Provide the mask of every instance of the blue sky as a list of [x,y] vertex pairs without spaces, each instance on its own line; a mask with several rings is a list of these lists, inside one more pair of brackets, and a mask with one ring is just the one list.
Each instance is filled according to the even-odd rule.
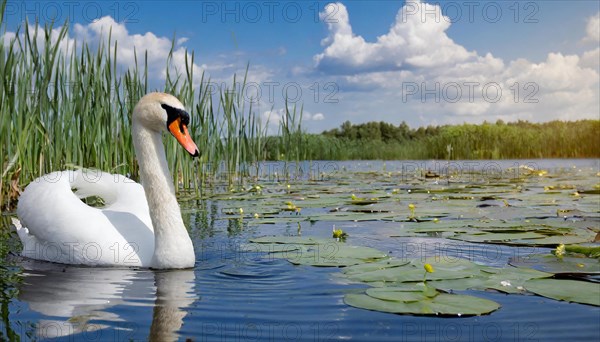
[[254,107],[265,119],[269,116],[274,124],[283,110],[285,90],[305,108],[305,127],[313,133],[339,126],[344,121],[361,122],[381,120],[397,124],[403,121],[414,127],[422,125],[521,119],[535,121],[599,118],[599,1],[439,1],[435,2],[369,1],[318,2],[314,1],[103,1],[71,1],[37,2],[9,1],[5,16],[5,28],[10,34],[27,18],[45,23],[55,19],[60,26],[68,18],[71,24],[69,39],[85,40],[93,44],[102,39],[104,31],[113,26],[113,34],[123,47],[122,67],[129,67],[131,48],[150,51],[152,80],[159,86],[164,72],[164,56],[174,35],[179,39],[177,56],[182,60],[186,50],[195,52],[197,73],[204,71],[217,83],[227,82],[250,62],[250,81],[253,87],[247,97],[262,95]]

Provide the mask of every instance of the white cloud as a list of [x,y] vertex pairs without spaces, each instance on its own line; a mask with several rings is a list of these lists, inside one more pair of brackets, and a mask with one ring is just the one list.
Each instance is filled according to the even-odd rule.
[[600,42],[600,11],[599,13],[592,17],[588,18],[588,21],[586,27],[586,32],[587,34],[583,41],[589,42],[596,43]]
[[594,69],[599,72],[600,66],[600,48],[596,48],[596,49],[584,52],[582,56],[580,61],[580,65],[583,67]]
[[419,68],[427,68],[448,66],[474,58],[476,54],[453,42],[445,32],[450,26],[449,20],[422,20],[421,12],[436,13],[436,17],[441,17],[441,9],[437,6],[410,0],[397,14],[395,22],[387,33],[378,37],[375,42],[368,42],[361,36],[353,33],[346,7],[341,3],[330,4],[326,6],[324,11],[320,13],[320,18],[328,23],[329,35],[321,41],[325,48],[323,52],[314,56],[316,67],[327,72],[336,73],[354,73]]
[[324,114],[320,113],[316,113],[318,114],[315,114],[312,118],[313,121],[321,121],[325,119],[325,118]]
[[[600,78],[598,64],[600,49],[590,50],[579,56],[559,53],[549,53],[545,61],[536,63],[523,59],[506,62],[488,53],[481,55],[474,51],[469,51],[449,38],[446,32],[450,25],[450,20],[421,17],[421,11],[436,13],[435,18],[441,18],[440,6],[410,0],[399,11],[389,31],[371,43],[353,32],[348,12],[342,3],[329,4],[321,14],[321,19],[327,23],[329,34],[322,42],[324,50],[314,56],[315,68],[321,72],[337,77],[342,92],[360,91],[360,96],[349,96],[348,113],[358,108],[364,111],[364,121],[372,120],[371,114],[385,108],[395,108],[394,113],[418,113],[423,117],[448,122],[477,121],[503,119],[545,121],[555,119],[597,118],[600,111],[598,100],[600,96],[599,85]],[[598,40],[599,14],[588,20],[586,41]]]
[[[159,85],[166,77],[168,54],[173,49],[169,69],[171,77],[175,78],[177,73],[185,76],[186,70],[186,57],[191,64],[191,53],[187,49],[188,38],[182,37],[177,39],[174,46],[171,38],[163,36],[158,36],[152,32],[147,32],[142,34],[129,32],[125,24],[117,22],[110,16],[104,16],[86,25],[75,23],[71,31],[60,43],[60,49],[66,56],[76,45],[79,49],[84,42],[93,50],[98,48],[102,44],[106,47],[110,35],[111,50],[117,43],[117,67],[120,72],[134,67],[137,54],[138,67],[143,67],[146,52],[148,59],[148,72],[150,80]],[[201,64],[194,60],[193,69],[195,86],[199,85],[203,72],[206,73],[204,81],[210,80],[217,89],[223,87],[233,88],[233,75],[237,75],[235,86],[238,90],[245,74],[248,61],[241,51],[237,56],[225,55],[215,58],[211,63]],[[266,81],[273,78],[273,71],[268,67],[261,65],[251,65],[246,82],[261,85]],[[15,36],[15,32],[4,32],[3,37],[3,43],[6,47]],[[52,43],[57,41],[61,27],[52,30],[51,37]],[[44,34],[37,34],[37,45],[41,50],[44,45]],[[36,26],[30,26],[31,35],[32,37]],[[280,54],[286,52],[279,49]]]
[[[164,80],[166,76],[167,58],[172,47],[171,39],[157,36],[150,31],[143,34],[130,34],[124,24],[118,23],[110,16],[106,16],[93,21],[89,25],[74,24],[72,30],[60,41],[59,49],[63,55],[68,56],[75,46],[80,49],[85,42],[92,50],[96,49],[101,45],[107,46],[109,35],[111,40],[110,50],[114,48],[114,44],[117,43],[117,63],[119,69],[123,71],[135,66],[135,57],[137,53],[138,66],[143,67],[145,53],[147,53],[148,59],[149,78],[157,80]],[[185,73],[185,60],[187,55],[190,62],[190,55],[183,44],[187,42],[187,38],[179,38],[173,50],[170,72],[175,76],[175,72]],[[45,38],[42,27],[38,27],[37,42],[38,49],[43,50],[45,42]],[[202,72],[206,67],[193,63],[194,80],[199,82]],[[3,43],[6,47],[16,36],[14,32],[3,32]],[[52,29],[50,37],[52,45],[57,42],[60,35],[61,27]],[[29,26],[30,36],[34,36],[36,26]],[[19,39],[24,39],[23,33]]]
[[10,42],[16,37],[16,34],[13,32],[5,32],[2,37],[3,37],[3,46],[5,47],[9,46]]
[[[73,30],[73,37],[78,41],[84,41],[93,46],[97,46],[102,43],[106,45],[110,33],[112,44],[117,43],[117,60],[120,66],[126,69],[135,66],[135,56],[137,53],[138,64],[143,63],[144,55],[146,52],[148,56],[149,75],[159,79],[166,78],[167,58],[172,47],[172,39],[165,37],[160,37],[151,32],[147,32],[143,34],[130,34],[127,29],[124,23],[119,23],[109,16],[105,16],[94,21],[87,25],[75,24]],[[176,73],[185,74],[185,60],[187,55],[189,61],[191,61],[191,54],[188,54],[186,47],[182,45],[187,42],[187,38],[183,37],[178,39],[173,50],[170,72],[174,75]],[[200,79],[203,69],[202,67],[194,63],[193,69],[196,80]]]
[[302,116],[303,121],[321,121],[325,119],[325,115],[324,114],[319,112],[319,113],[312,114],[311,112],[304,110]]

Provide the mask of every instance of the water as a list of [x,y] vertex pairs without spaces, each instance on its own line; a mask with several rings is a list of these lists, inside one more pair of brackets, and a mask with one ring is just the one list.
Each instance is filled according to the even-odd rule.
[[[531,295],[508,295],[495,292],[465,291],[500,303],[503,308],[487,316],[452,318],[395,315],[353,308],[343,303],[344,294],[363,291],[368,286],[343,278],[337,269],[293,265],[282,259],[274,259],[259,253],[242,253],[240,246],[252,237],[267,235],[296,235],[296,223],[284,223],[253,225],[250,219],[233,219],[223,214],[222,209],[250,205],[246,202],[218,199],[201,201],[181,200],[184,219],[196,246],[197,262],[193,270],[169,271],[76,267],[11,258],[4,264],[13,278],[2,279],[7,298],[2,301],[2,317],[7,317],[0,325],[0,339],[18,335],[22,340],[93,341],[167,340],[222,341],[322,341],[350,339],[360,341],[467,341],[600,340],[600,307],[562,302]],[[389,238],[387,232],[396,229],[398,222],[344,222],[334,222],[350,234],[349,244],[374,247],[397,257],[458,256],[492,266],[505,266],[510,258],[533,253],[547,252],[548,248],[476,244],[437,238]],[[598,160],[536,160],[546,169],[587,169],[597,172]],[[320,221],[302,224],[302,236],[330,237],[332,222]],[[383,162],[345,162],[337,164],[339,170],[360,171],[382,171]],[[403,167],[399,162],[386,162],[386,172]],[[514,165],[514,161],[498,162],[503,170]]]

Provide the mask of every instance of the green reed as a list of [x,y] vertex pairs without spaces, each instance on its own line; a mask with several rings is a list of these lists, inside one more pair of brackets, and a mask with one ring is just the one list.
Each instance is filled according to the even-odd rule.
[[[580,120],[568,122],[556,121],[541,123],[533,123],[522,121],[507,123],[500,121],[494,123],[430,126],[426,128],[410,129],[402,125],[390,128],[388,124],[376,122],[365,123],[354,125],[347,123],[340,128],[317,135],[312,134],[304,135],[304,144],[309,152],[308,159],[332,159],[336,160],[377,159],[391,160],[414,159],[448,159],[448,144],[452,147],[451,159],[519,159],[542,158],[598,158],[600,154],[600,135],[600,120]],[[387,138],[381,128],[387,126]],[[315,145],[327,146],[325,148],[314,148]]]
[[[138,100],[146,93],[157,89],[149,89],[148,76],[148,56],[146,52],[134,51],[134,65],[126,72],[119,72],[117,65],[118,41],[113,41],[109,32],[107,40],[93,50],[84,42],[77,42],[66,51],[61,46],[67,43],[68,25],[64,25],[51,40],[53,26],[25,23],[7,45],[0,45],[0,104],[0,208],[14,208],[20,190],[33,179],[46,173],[67,168],[92,168],[115,173],[126,174],[137,180],[138,168],[134,153],[131,132],[131,113]],[[236,89],[237,76],[233,76],[233,87],[214,90],[202,74],[200,84],[194,84],[194,52],[185,55],[185,70],[174,70],[173,59],[174,43],[166,62],[166,78],[163,90],[178,97],[189,110],[192,122],[190,131],[201,152],[201,157],[193,160],[169,136],[165,135],[168,163],[178,188],[195,189],[223,181],[230,187],[242,185],[251,165],[255,165],[266,157],[266,126],[254,112],[251,103],[243,98],[248,71]],[[4,18],[5,2],[2,1],[0,17]],[[5,40],[3,32],[0,41]]]

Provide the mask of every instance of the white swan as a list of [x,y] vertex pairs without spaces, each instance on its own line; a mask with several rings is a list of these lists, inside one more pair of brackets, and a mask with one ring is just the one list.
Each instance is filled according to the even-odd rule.
[[[19,200],[17,213],[21,221],[13,220],[23,245],[22,255],[29,258],[67,264],[150,267],[163,269],[194,267],[195,257],[193,245],[182,219],[173,184],[166,160],[161,131],[168,129],[183,147],[193,156],[200,154],[187,129],[189,117],[180,101],[170,95],[162,93],[149,93],[140,100],[132,113],[132,131],[134,147],[139,166],[141,185],[123,176],[91,171],[69,171],[55,172],[36,179],[26,187]],[[105,199],[105,207],[97,208],[86,205],[79,198],[95,195]]]

